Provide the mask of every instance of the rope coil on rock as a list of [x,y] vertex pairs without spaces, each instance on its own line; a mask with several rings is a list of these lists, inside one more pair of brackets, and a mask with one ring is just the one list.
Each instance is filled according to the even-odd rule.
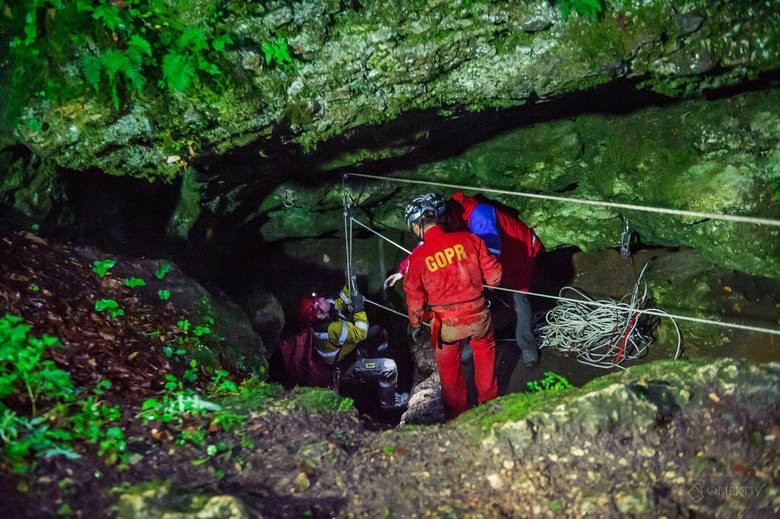
[[[580,291],[572,287],[564,287],[560,292],[561,296],[567,292],[572,292],[584,300],[561,300],[545,317],[546,324],[540,327],[542,339],[542,348],[549,347],[565,353],[573,353],[578,361],[591,366],[603,368],[622,367],[621,363],[626,360],[635,360],[643,357],[654,340],[650,332],[653,324],[647,316],[637,311],[648,305],[647,296],[647,285],[643,277],[650,263],[648,262],[641,271],[630,295],[626,295],[619,301],[608,301],[594,307],[589,304],[593,300]],[[677,348],[674,358],[679,358],[682,340],[679,328],[673,318],[667,314],[677,332]],[[640,285],[643,291],[640,296]]]

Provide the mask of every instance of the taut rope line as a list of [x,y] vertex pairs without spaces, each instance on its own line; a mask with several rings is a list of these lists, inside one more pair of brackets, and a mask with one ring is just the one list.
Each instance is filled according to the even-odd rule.
[[388,242],[407,253],[407,254],[411,254],[411,251],[409,250],[378,232],[352,217],[351,216],[351,221],[358,224],[360,226],[373,233],[384,240]]
[[364,178],[403,183],[415,184],[444,187],[460,190],[466,190],[539,199],[615,208],[693,217],[707,219],[780,227],[780,220],[745,216],[726,215],[722,214],[643,206],[621,203],[554,196],[481,187],[467,186],[424,180],[405,179],[392,177],[387,177],[358,173],[347,173],[346,175]]
[[[676,315],[654,309],[632,309],[631,312],[638,314],[645,314],[705,324],[710,324],[730,328],[734,328],[749,331],[780,335],[780,330],[738,324],[692,317]],[[587,301],[559,296],[555,296],[528,291],[522,291],[501,287],[487,287],[494,290],[519,293],[544,298],[556,300],[609,308],[614,308],[614,305],[602,303],[595,301]],[[392,244],[409,253],[411,252],[374,230],[352,217],[351,220]],[[365,300],[382,308],[387,308],[367,299]],[[388,308],[387,309],[404,317],[407,316]]]

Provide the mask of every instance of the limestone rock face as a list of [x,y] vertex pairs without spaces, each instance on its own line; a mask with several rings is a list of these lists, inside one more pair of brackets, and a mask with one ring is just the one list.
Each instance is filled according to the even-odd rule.
[[[305,0],[293,2],[231,3],[217,16],[209,13],[205,2],[191,2],[187,22],[207,26],[210,34],[226,34],[232,42],[213,58],[219,67],[220,81],[199,81],[183,92],[157,88],[151,80],[139,94],[128,88],[116,107],[109,96],[97,95],[79,71],[83,60],[96,51],[88,45],[51,58],[48,73],[67,82],[71,96],[64,100],[30,97],[13,129],[17,139],[42,157],[54,157],[58,166],[80,170],[97,168],[110,174],[169,179],[179,176],[191,162],[281,135],[307,149],[360,128],[388,122],[413,111],[434,110],[447,117],[488,108],[508,108],[543,102],[623,79],[644,79],[643,88],[652,88],[673,96],[694,95],[708,89],[735,84],[780,65],[780,50],[776,48],[780,15],[770,2],[722,2],[690,1],[678,7],[661,0],[611,2],[596,21],[573,13],[565,21],[554,4],[541,0],[530,2],[386,2],[375,0],[358,2]],[[283,37],[292,63],[281,65],[267,57],[266,49]]]

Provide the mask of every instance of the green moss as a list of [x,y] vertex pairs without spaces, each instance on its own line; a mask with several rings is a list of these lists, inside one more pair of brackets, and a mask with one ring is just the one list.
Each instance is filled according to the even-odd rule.
[[312,387],[299,387],[294,388],[294,395],[291,403],[292,409],[299,409],[315,413],[330,413],[350,411],[353,410],[351,399],[341,397],[334,390]]
[[[481,405],[459,416],[453,423],[475,426],[484,433],[496,425],[521,420],[533,413],[551,412],[558,406],[590,393],[600,391],[614,384],[627,384],[650,377],[685,381],[691,373],[700,367],[712,363],[711,359],[701,358],[694,361],[657,361],[631,367],[624,371],[603,376],[592,380],[580,388],[562,389],[528,393],[513,393]],[[724,376],[734,377],[732,372],[725,368]]]
[[169,222],[168,227],[168,233],[173,236],[182,240],[187,240],[189,231],[197,220],[201,212],[201,185],[197,180],[197,171],[188,168],[183,175],[179,201]]
[[476,425],[483,431],[489,430],[494,425],[523,419],[532,412],[539,412],[552,409],[565,400],[568,395],[581,394],[581,390],[575,389],[525,393],[513,393],[481,405],[458,417],[454,422]]
[[243,382],[240,387],[240,394],[236,395],[226,396],[216,401],[225,408],[238,413],[247,414],[250,412],[258,412],[271,406],[279,402],[285,402],[285,389],[281,385],[264,381],[256,377],[251,377]]

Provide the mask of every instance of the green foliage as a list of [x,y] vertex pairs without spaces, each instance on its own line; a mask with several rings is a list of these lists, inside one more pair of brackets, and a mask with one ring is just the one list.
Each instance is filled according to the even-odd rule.
[[780,181],[776,181],[772,183],[771,184],[771,189],[775,191],[775,200],[780,201]]
[[96,273],[101,277],[105,276],[110,269],[116,264],[116,261],[111,259],[106,259],[102,260],[97,260],[93,262],[93,266],[92,271]]
[[295,396],[292,402],[293,407],[319,413],[344,412],[350,412],[353,408],[354,401],[350,398],[343,398],[333,391],[329,389],[299,386],[295,388]]
[[170,263],[166,262],[161,262],[158,266],[155,272],[155,278],[162,280],[171,269],[172,267]]
[[4,2],[0,28],[10,39],[12,94],[16,108],[11,117],[16,117],[31,95],[54,100],[84,93],[82,87],[71,79],[69,84],[62,80],[60,69],[67,61],[87,51],[81,58],[81,72],[84,87],[108,94],[117,110],[130,95],[139,95],[149,85],[176,91],[185,90],[198,80],[217,77],[221,73],[215,59],[233,42],[227,34],[217,32],[216,26],[222,14],[221,2],[213,1],[203,14],[189,8],[189,3],[163,0],[124,0],[120,2],[108,2],[104,0],[79,0],[72,2],[57,0],[19,0],[14,3]]
[[[68,373],[56,367],[52,360],[43,360],[45,348],[62,347],[59,339],[47,335],[37,338],[29,335],[30,327],[22,323],[21,317],[6,314],[0,321],[0,440],[0,459],[8,463],[16,474],[26,473],[38,457],[63,456],[71,460],[81,456],[74,451],[74,442],[79,440],[99,445],[99,454],[105,456],[107,462],[126,461],[124,434],[118,427],[108,427],[108,424],[122,418],[118,406],[106,406],[99,399],[111,385],[107,380],[100,381],[94,389],[92,395],[85,399],[77,399],[78,393]],[[39,415],[40,402],[46,402],[51,407]],[[19,409],[30,408],[29,416]]]
[[95,302],[95,310],[99,312],[106,312],[114,319],[125,314],[124,310],[119,305],[114,299],[101,299]]
[[183,389],[180,382],[173,375],[167,374],[166,392],[160,398],[148,398],[142,405],[140,416],[147,422],[155,420],[165,423],[173,421],[183,424],[183,415],[194,416],[204,416],[211,412],[221,410],[221,406],[217,404],[204,399],[192,389]]
[[32,416],[37,415],[37,403],[39,399],[50,400],[62,399],[67,400],[76,395],[68,373],[56,367],[53,361],[42,359],[45,348],[62,346],[59,339],[45,334],[38,338],[29,335],[30,326],[23,323],[21,317],[6,314],[0,321],[0,401],[20,392],[25,392],[28,398]]
[[228,378],[229,375],[227,371],[221,370],[216,370],[212,378],[209,388],[211,392],[215,394],[234,393],[238,393],[238,386]]
[[575,12],[587,19],[596,20],[603,10],[603,0],[557,0],[561,11],[562,20],[566,21],[571,13],[571,12]]
[[544,372],[544,378],[540,381],[531,381],[527,382],[527,386],[531,392],[552,391],[559,391],[572,388],[572,386],[565,377],[548,371],[549,372]]
[[262,43],[261,47],[264,53],[266,64],[272,67],[277,66],[285,70],[289,70],[295,67],[295,62],[289,53],[289,50],[285,38],[281,36],[277,36],[276,40],[267,41]]
[[133,278],[129,278],[125,279],[125,285],[130,288],[140,287],[142,286],[146,286],[146,282],[141,278],[131,277]]
[[166,289],[161,289],[157,292],[160,299],[160,300],[165,301],[169,299],[170,299],[170,291]]

